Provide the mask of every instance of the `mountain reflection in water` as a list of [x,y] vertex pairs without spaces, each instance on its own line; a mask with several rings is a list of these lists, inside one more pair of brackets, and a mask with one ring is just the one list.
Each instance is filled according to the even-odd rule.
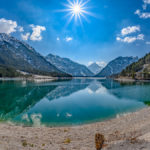
[[150,84],[148,83],[137,82],[131,83],[121,83],[111,80],[84,79],[75,79],[71,80],[63,80],[54,82],[42,83],[38,83],[23,81],[0,81],[0,121],[10,121],[16,123],[27,125],[47,125],[54,126],[71,125],[75,125],[89,123],[103,120],[115,117],[119,114],[135,111],[136,110],[145,107],[150,100]]

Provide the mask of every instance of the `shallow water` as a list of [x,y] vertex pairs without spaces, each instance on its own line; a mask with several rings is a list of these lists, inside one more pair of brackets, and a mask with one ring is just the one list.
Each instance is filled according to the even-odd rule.
[[60,126],[77,125],[91,123],[105,120],[116,117],[118,115],[126,113],[135,111],[144,107],[150,103],[150,83],[135,82],[133,83],[121,83],[111,80],[84,79],[74,79],[72,80],[57,81],[55,82],[38,83],[23,81],[0,81],[0,120],[5,122],[9,121],[18,124],[38,126],[40,125],[55,126]]

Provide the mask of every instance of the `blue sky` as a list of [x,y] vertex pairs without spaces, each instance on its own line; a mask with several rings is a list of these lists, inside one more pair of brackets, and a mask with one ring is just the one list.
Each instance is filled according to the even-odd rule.
[[78,18],[76,22],[74,18],[68,25],[69,16],[66,16],[68,12],[66,11],[61,11],[68,8],[63,4],[68,4],[70,3],[66,0],[1,0],[0,2],[0,32],[4,32],[14,36],[21,40],[23,40],[31,45],[39,52],[43,55],[50,53],[69,58],[80,63],[87,64],[92,61],[95,62],[108,62],[113,59],[119,56],[137,56],[141,57],[150,51],[150,0],[90,0],[85,6],[87,7],[86,11],[91,12],[92,16],[85,14],[88,20],[88,22],[85,18],[81,17],[82,25]]

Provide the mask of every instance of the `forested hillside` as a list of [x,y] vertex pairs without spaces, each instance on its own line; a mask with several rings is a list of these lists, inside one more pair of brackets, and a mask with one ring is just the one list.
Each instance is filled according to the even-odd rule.
[[133,78],[137,79],[135,78],[140,79],[150,79],[150,53],[146,54],[143,58],[139,59],[140,60],[130,65],[125,69],[121,72],[120,76],[124,76]]

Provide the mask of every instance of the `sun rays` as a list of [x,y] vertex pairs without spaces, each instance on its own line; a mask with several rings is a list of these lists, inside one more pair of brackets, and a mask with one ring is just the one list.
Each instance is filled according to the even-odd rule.
[[86,20],[88,23],[89,21],[87,16],[91,16],[95,17],[95,15],[89,11],[88,12],[89,7],[87,6],[90,0],[67,0],[68,3],[63,4],[66,8],[60,11],[62,12],[66,12],[68,13],[64,16],[68,18],[67,23],[67,25],[70,24],[70,23],[74,18],[75,22],[81,21],[80,22],[82,25],[82,19]]

